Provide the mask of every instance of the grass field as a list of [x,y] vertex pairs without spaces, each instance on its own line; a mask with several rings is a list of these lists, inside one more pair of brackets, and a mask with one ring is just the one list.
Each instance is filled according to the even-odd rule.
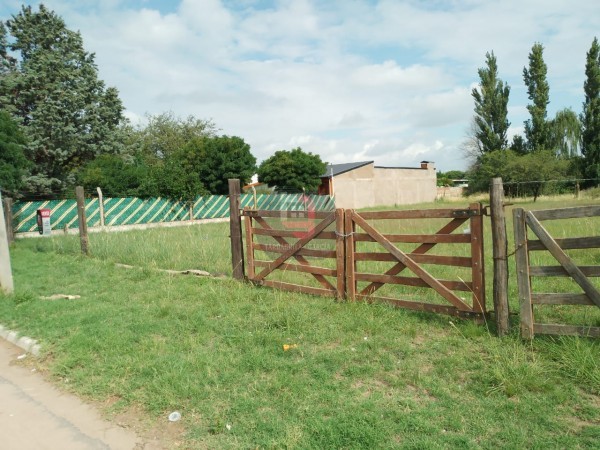
[[[596,448],[600,439],[600,341],[591,339],[538,337],[530,343],[519,340],[515,316],[512,335],[501,339],[494,336],[491,324],[479,326],[469,321],[375,305],[342,302],[244,285],[232,280],[171,276],[152,269],[200,269],[229,275],[228,223],[187,227],[90,235],[92,258],[80,257],[76,236],[20,240],[10,249],[17,293],[0,298],[0,323],[40,340],[44,348],[39,367],[62,386],[103,405],[108,414],[137,410],[151,422],[167,428],[167,414],[174,410],[182,411],[182,435],[176,439],[182,448]],[[597,308],[559,307],[558,312],[541,312],[542,317],[581,320],[600,326]],[[553,233],[597,233],[596,224],[573,221],[551,229]],[[511,257],[511,309],[518,312],[513,262]],[[81,299],[48,301],[39,297],[52,294],[78,294]],[[488,294],[491,303],[491,247],[487,242]],[[565,202],[539,202],[522,206],[544,208],[565,206]],[[590,264],[600,264],[598,252],[589,251],[582,256]],[[115,262],[139,266],[134,271],[116,267]],[[550,288],[573,289],[553,279]],[[285,352],[283,344],[296,344]]]

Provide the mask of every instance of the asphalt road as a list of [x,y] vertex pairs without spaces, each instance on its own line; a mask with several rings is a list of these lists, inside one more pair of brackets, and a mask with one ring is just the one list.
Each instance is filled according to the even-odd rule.
[[75,450],[100,449],[147,450],[160,448],[152,443],[145,442],[131,430],[120,427],[104,420],[96,410],[71,394],[61,392],[32,369],[15,364],[18,356],[25,352],[0,338],[0,449],[5,450],[41,450],[48,449]]

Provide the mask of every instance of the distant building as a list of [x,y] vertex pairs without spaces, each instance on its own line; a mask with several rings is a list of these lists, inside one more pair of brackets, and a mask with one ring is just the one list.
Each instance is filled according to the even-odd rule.
[[360,208],[391,205],[402,205],[434,201],[437,195],[435,166],[432,162],[422,161],[419,168],[399,167],[387,167],[375,166],[373,161],[328,165],[326,173],[322,175],[318,194],[335,196],[336,207],[343,208]]

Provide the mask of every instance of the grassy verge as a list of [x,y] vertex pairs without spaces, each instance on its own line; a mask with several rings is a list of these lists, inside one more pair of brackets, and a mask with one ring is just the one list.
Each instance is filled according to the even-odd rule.
[[[224,271],[229,261],[228,247],[207,249],[204,257],[197,256],[199,244],[194,236],[209,233],[201,228],[177,235],[181,229],[169,229],[157,246],[177,251],[154,251],[155,238],[149,230],[132,239],[121,233],[106,236],[104,257],[98,244],[93,249],[95,258],[78,257],[77,243],[64,236],[54,240],[19,240],[11,250],[17,292],[0,298],[0,322],[40,340],[44,344],[42,364],[57,381],[81,395],[110,404],[109,412],[139,407],[150,417],[165,424],[168,411],[182,411],[186,448],[593,448],[600,439],[600,342],[575,338],[537,338],[530,344],[521,342],[516,333],[504,339],[495,338],[486,328],[469,322],[375,305],[337,303],[329,299],[272,291],[225,280],[174,277],[149,270],[155,267]],[[58,293],[82,295],[80,300],[43,301],[39,296]],[[145,268],[127,271],[114,266],[116,260]],[[227,224],[219,224],[213,233],[227,237]],[[283,344],[298,345],[284,352]]]

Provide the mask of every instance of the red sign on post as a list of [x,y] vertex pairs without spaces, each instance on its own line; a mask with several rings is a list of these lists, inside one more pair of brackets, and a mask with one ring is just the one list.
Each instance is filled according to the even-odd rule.
[[37,209],[37,218],[38,230],[40,234],[45,235],[51,235],[51,209]]

